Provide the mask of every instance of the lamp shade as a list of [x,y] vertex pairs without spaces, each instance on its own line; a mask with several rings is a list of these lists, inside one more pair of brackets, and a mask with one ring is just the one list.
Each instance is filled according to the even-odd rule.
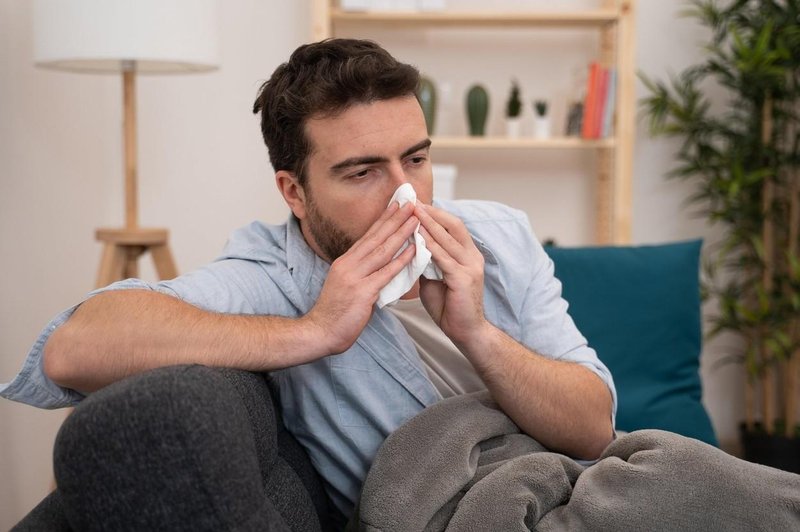
[[180,73],[201,72],[215,69],[218,63],[217,0],[35,0],[33,12],[34,42],[34,60],[37,66],[70,71],[98,73],[125,71],[135,64],[136,73]]

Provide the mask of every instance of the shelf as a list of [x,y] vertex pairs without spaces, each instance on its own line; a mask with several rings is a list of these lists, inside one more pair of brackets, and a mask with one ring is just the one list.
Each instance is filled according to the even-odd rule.
[[547,139],[523,138],[514,139],[503,137],[434,137],[432,139],[432,148],[437,149],[591,149],[606,148],[610,149],[616,147],[616,142],[614,138],[587,140],[571,137],[556,137]]
[[[557,8],[506,10],[493,10],[494,4],[487,1],[484,6],[458,11],[454,1],[452,8],[441,11],[343,11],[336,0],[310,0],[312,7],[312,34],[315,41],[333,37],[366,37],[380,40],[385,36],[390,42],[395,35],[419,40],[419,31],[432,33],[438,30],[466,30],[466,34],[479,36],[474,43],[466,45],[481,49],[481,38],[495,36],[510,28],[509,36],[520,41],[519,55],[526,53],[522,34],[540,29],[549,31],[559,29],[598,32],[599,44],[595,57],[596,62],[615,67],[617,71],[616,102],[614,113],[614,135],[610,138],[589,140],[573,137],[538,139],[531,137],[509,138],[501,134],[485,137],[445,135],[432,137],[432,146],[447,158],[472,153],[499,165],[510,155],[556,150],[589,153],[595,180],[593,192],[595,200],[595,241],[599,244],[625,244],[631,240],[633,154],[635,134],[636,97],[635,58],[636,0],[602,0],[597,8],[568,10]],[[531,46],[530,53],[559,53],[555,50]],[[469,60],[469,52],[462,51],[459,60]],[[460,44],[460,34],[452,32]],[[423,38],[422,45],[432,48]],[[466,72],[470,65],[461,65]],[[459,52],[449,51],[451,56]]]
[[391,11],[383,12],[349,12],[334,8],[331,12],[331,20],[334,24],[341,23],[407,25],[458,26],[480,27],[537,26],[567,27],[574,26],[601,26],[616,23],[621,13],[614,9],[604,9],[561,12],[460,12],[456,11],[436,12]]

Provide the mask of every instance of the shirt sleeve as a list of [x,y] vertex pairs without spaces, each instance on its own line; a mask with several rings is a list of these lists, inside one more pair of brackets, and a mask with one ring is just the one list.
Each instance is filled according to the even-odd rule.
[[573,362],[582,365],[597,375],[607,385],[612,397],[612,423],[616,420],[617,396],[612,376],[609,370],[599,359],[594,349],[589,346],[587,340],[580,332],[568,312],[568,303],[562,298],[562,283],[554,276],[554,264],[528,226],[527,230],[529,241],[523,249],[530,249],[528,285],[525,290],[520,313],[520,321],[523,343],[543,355],[555,359]]
[[266,273],[257,262],[232,259],[212,263],[200,269],[168,281],[151,283],[136,279],[127,279],[89,293],[84,300],[60,313],[46,325],[37,338],[23,363],[22,368],[12,381],[0,385],[0,397],[42,408],[58,408],[72,406],[80,402],[85,396],[77,391],[58,386],[45,375],[43,355],[45,345],[51,334],[68,319],[81,304],[93,296],[108,291],[132,289],[156,291],[180,299],[205,310],[226,313],[251,314],[268,307],[267,302],[277,300],[272,292],[277,289],[268,280]]

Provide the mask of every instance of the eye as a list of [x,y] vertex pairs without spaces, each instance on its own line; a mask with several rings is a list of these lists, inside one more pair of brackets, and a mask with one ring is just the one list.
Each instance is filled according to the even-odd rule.
[[347,179],[357,180],[361,180],[365,179],[376,173],[377,169],[373,167],[368,167],[349,175]]
[[427,159],[427,155],[414,155],[408,159],[411,165],[420,165],[424,163]]

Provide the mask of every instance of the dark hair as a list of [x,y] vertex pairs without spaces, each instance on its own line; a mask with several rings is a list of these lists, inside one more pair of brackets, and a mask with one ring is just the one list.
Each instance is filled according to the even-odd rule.
[[301,186],[305,186],[305,164],[311,148],[305,133],[306,120],[313,117],[335,116],[355,104],[367,103],[415,94],[420,75],[415,67],[399,62],[377,43],[366,40],[344,39],[329,39],[319,42],[300,46],[291,56],[288,62],[282,64],[260,88],[253,107],[253,113],[261,113],[261,129],[273,169],[291,171],[296,175]]

